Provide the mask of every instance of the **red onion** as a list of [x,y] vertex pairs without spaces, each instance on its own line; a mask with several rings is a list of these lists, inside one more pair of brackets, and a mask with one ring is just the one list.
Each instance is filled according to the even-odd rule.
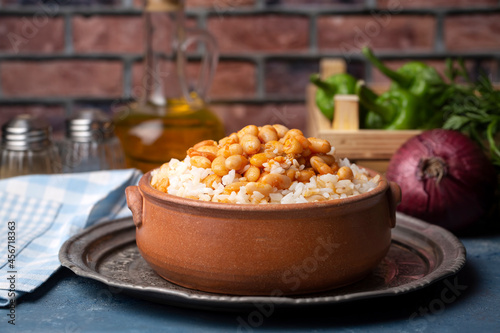
[[480,148],[466,136],[456,131],[440,129],[433,129],[411,138],[396,151],[389,164],[386,177],[400,185],[402,192],[402,200],[397,209],[404,213],[441,226],[453,231],[460,231],[478,222],[487,212],[494,198],[496,175],[492,164]]

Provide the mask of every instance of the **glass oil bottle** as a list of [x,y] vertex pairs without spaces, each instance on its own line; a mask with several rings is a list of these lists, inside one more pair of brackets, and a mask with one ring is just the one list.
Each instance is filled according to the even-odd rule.
[[[135,88],[134,92],[140,91],[142,95],[115,116],[115,132],[122,144],[127,166],[137,168],[145,172],[157,167],[173,158],[184,159],[187,149],[200,141],[208,139],[218,140],[225,135],[222,122],[208,107],[205,101],[207,91],[213,78],[218,59],[218,52],[215,40],[208,32],[200,29],[187,28],[185,24],[184,1],[174,0],[147,0],[144,12],[146,43],[144,74],[140,89]],[[187,49],[200,43],[204,46],[197,85],[193,87],[187,76]]]

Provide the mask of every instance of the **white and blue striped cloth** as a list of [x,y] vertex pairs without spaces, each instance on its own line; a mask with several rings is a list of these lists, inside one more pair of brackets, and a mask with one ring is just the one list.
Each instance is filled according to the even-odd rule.
[[[33,175],[10,178],[0,181],[0,222],[2,226],[0,233],[0,307],[9,305],[11,284],[8,278],[15,274],[15,285],[16,298],[34,290],[51,276],[60,266],[58,255],[59,249],[68,238],[88,226],[104,221],[132,215],[126,205],[125,188],[130,185],[136,185],[142,174],[139,170],[131,169],[124,170],[102,171],[59,175]],[[14,253],[16,258],[8,255]]]

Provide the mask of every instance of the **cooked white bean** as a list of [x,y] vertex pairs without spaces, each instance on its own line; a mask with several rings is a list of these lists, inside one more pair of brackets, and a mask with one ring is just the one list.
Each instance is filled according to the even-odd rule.
[[280,138],[284,137],[289,130],[286,126],[279,124],[275,124],[271,126],[273,126],[277,133],[279,138]]
[[248,163],[248,162],[247,158],[242,155],[230,155],[225,161],[225,166],[227,169],[238,170],[242,170]]
[[268,125],[264,126],[263,126],[258,135],[258,139],[259,138],[261,142],[266,143],[270,141],[275,141],[279,139],[278,135],[276,131],[273,126]]
[[310,148],[312,152],[317,153],[321,153],[325,154],[331,151],[331,147],[330,143],[326,140],[312,137],[307,139],[310,143]]
[[259,130],[257,126],[253,125],[250,125],[246,126],[239,131],[237,133],[238,138],[241,140],[242,137],[248,134],[252,135],[256,137],[258,136]]
[[287,154],[291,154],[296,155],[302,153],[303,149],[302,145],[300,143],[294,136],[290,136],[287,140],[286,138],[283,148],[283,151]]
[[190,158],[190,164],[195,167],[200,168],[210,168],[212,163],[209,159],[203,156],[194,156]]
[[255,166],[251,165],[249,169],[245,171],[244,176],[249,182],[254,182],[258,180],[260,176],[261,173],[259,168]]
[[347,166],[342,166],[344,167],[340,167],[340,168],[337,172],[337,174],[339,178],[339,180],[344,180],[349,179],[347,180],[352,180],[354,177],[352,170]]
[[247,155],[251,155],[255,154],[259,152],[261,147],[261,143],[257,136],[250,134],[245,134],[240,140],[240,145],[242,146],[243,150]]
[[266,197],[273,191],[273,187],[271,185],[258,182],[249,182],[249,183],[245,185],[247,193],[252,194],[256,191],[260,193]]
[[225,163],[225,158],[222,156],[217,156],[213,161],[211,165],[211,168],[214,173],[221,177],[227,174],[228,174],[229,170],[226,168]]
[[266,175],[259,181],[265,184],[268,184],[279,189],[280,190],[289,188],[292,182],[292,181],[288,176],[280,174],[274,173],[270,173]]
[[326,174],[333,173],[333,171],[331,167],[323,161],[320,157],[316,156],[314,156],[310,158],[310,163],[314,170],[320,174]]

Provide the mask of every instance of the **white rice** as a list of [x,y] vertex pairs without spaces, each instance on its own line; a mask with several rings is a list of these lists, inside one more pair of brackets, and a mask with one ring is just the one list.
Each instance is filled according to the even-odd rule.
[[[210,169],[197,168],[190,165],[190,160],[189,156],[182,161],[173,158],[169,163],[165,163],[162,167],[153,171],[151,184],[154,186],[166,177],[170,181],[166,193],[173,195],[206,201],[242,204],[273,204],[304,203],[318,201],[342,199],[371,191],[377,186],[380,180],[380,175],[370,178],[365,170],[352,163],[346,158],[337,160],[339,167],[346,166],[350,167],[354,176],[354,180],[339,180],[337,175],[332,174],[318,175],[311,177],[308,183],[294,181],[288,189],[279,190],[275,187],[269,196],[265,196],[259,192],[247,193],[246,186],[240,186],[238,192],[224,193],[224,187],[240,180],[233,169],[222,178],[222,184],[215,183],[213,188],[205,186],[201,181],[214,172]],[[284,174],[288,169],[301,170],[305,167],[294,159],[285,163],[264,163],[264,170],[273,173]],[[330,154],[334,153],[333,147]]]

